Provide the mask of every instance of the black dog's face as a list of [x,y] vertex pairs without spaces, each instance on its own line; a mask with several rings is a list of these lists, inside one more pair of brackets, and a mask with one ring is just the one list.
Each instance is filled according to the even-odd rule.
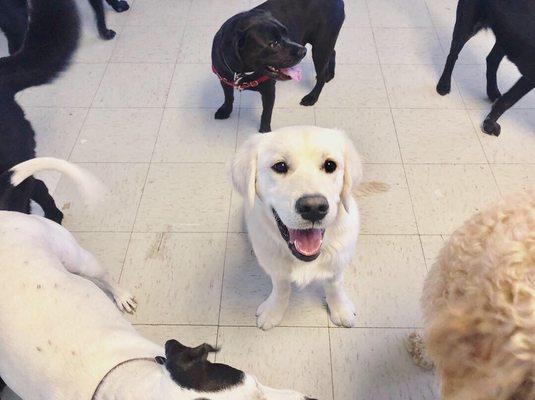
[[301,61],[306,54],[306,48],[303,46],[289,39],[287,28],[275,19],[268,13],[260,13],[262,14],[251,17],[246,30],[238,30],[236,41],[237,50],[246,69],[263,73],[274,79],[281,80],[292,79],[284,73],[285,69],[293,67]]

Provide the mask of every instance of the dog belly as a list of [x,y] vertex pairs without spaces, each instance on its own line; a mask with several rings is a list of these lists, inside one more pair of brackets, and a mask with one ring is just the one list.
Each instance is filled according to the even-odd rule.
[[[0,260],[0,375],[11,388],[25,400],[42,399],[88,399],[104,374],[116,364],[117,359],[106,352],[114,347],[114,341],[124,340],[124,333],[132,332],[133,328],[124,320],[115,306],[99,288],[88,280],[68,273],[54,257],[38,249],[32,249],[31,260],[17,264],[5,259]],[[15,254],[14,259],[20,259],[21,254]],[[114,336],[115,330],[121,334]]]

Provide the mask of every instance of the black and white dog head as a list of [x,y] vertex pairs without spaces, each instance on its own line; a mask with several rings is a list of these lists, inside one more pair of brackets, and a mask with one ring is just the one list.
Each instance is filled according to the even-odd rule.
[[210,353],[217,352],[217,349],[206,343],[194,348],[185,346],[175,340],[170,340],[165,344],[166,359],[156,360],[164,364],[172,380],[179,386],[180,390],[185,390],[197,400],[315,400],[294,391],[278,390],[269,388],[262,385],[252,376],[242,371],[225,364],[213,363],[207,360]]
[[306,54],[306,48],[289,39],[287,28],[268,12],[259,10],[253,10],[236,16],[237,21],[232,32],[232,44],[236,57],[241,60],[243,70],[262,73],[276,80],[288,80],[292,78],[292,72],[291,68],[300,62]]

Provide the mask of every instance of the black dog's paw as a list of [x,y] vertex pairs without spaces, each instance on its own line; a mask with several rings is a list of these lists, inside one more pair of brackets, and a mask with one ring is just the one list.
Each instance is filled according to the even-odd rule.
[[230,117],[232,110],[222,106],[216,112],[214,117],[216,118],[214,119],[227,119]]
[[487,134],[497,136],[499,136],[501,132],[501,128],[499,124],[489,118],[486,118],[483,123],[482,126],[482,131]]
[[126,1],[122,0],[120,1],[114,2],[112,5],[112,7],[115,11],[119,13],[127,11],[130,7],[128,3]]
[[317,96],[311,95],[313,94],[309,94],[302,98],[302,99],[300,103],[301,105],[306,106],[310,106],[314,105],[317,101],[318,100]]
[[265,133],[273,131],[272,130],[270,125],[261,125],[259,129],[260,134],[261,133]]
[[64,217],[64,214],[59,210],[54,210],[53,212],[45,215],[46,218],[55,222],[61,225]]
[[439,82],[436,88],[437,93],[441,95],[442,96],[447,95],[451,90],[451,82],[445,82],[439,81]]
[[107,30],[102,30],[100,33],[101,38],[105,40],[109,40],[113,39],[116,35],[116,32],[110,29],[105,29]]
[[493,103],[501,97],[501,92],[496,88],[494,89],[488,89],[487,92],[488,97],[491,102]]

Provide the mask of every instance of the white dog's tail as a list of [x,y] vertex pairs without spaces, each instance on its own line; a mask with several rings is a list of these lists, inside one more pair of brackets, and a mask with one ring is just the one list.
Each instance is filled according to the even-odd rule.
[[102,199],[105,189],[103,184],[97,178],[87,171],[67,161],[55,158],[47,157],[41,157],[28,160],[17,165],[0,175],[0,189],[3,194],[8,193],[15,187],[22,183],[26,179],[38,172],[49,170],[53,170],[61,173],[67,176],[77,184],[86,202],[90,204],[95,203]]

